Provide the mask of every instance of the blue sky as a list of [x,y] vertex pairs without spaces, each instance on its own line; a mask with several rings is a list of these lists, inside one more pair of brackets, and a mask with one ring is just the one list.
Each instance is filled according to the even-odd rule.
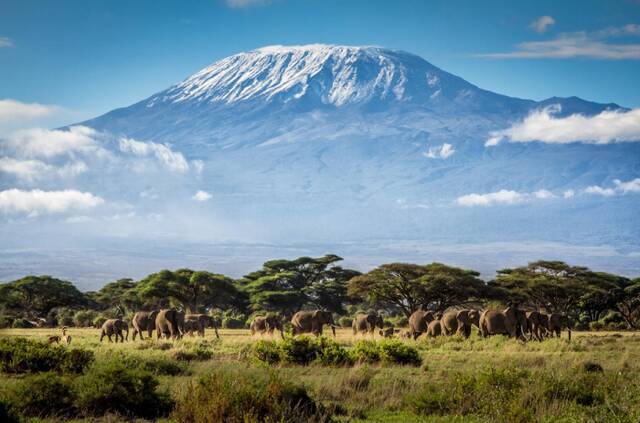
[[0,0],[0,99],[60,106],[57,125],[90,117],[136,102],[181,80],[208,64],[231,54],[272,44],[296,44],[319,43],[359,45],[372,44],[409,51],[486,89],[514,96],[537,99],[575,95],[598,102],[615,102],[628,107],[640,107],[640,0],[595,1],[461,1],[229,0],[182,1],[140,0],[76,1]]

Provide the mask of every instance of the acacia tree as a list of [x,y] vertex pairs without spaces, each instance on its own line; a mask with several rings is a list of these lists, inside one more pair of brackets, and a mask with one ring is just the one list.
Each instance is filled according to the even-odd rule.
[[204,309],[217,308],[227,308],[238,307],[241,302],[241,294],[236,287],[233,280],[226,276],[203,271],[195,271],[188,269],[181,269],[174,271],[164,270],[148,275],[137,284],[136,291],[141,298],[163,307],[167,298],[172,305],[178,305],[191,313],[196,313]]
[[88,299],[70,282],[54,278],[50,276],[28,276],[18,280],[0,285],[0,307],[7,313],[17,314],[32,318],[45,316],[53,309],[57,307],[79,307],[86,304]]
[[637,279],[627,281],[624,285],[619,288],[616,294],[616,303],[615,308],[622,316],[629,328],[636,329],[640,328],[640,278],[635,278]]
[[365,274],[353,278],[349,283],[349,294],[364,299],[373,305],[387,309],[400,309],[407,317],[420,308],[430,308],[436,310],[443,310],[449,307],[464,304],[478,299],[482,294],[485,288],[484,282],[478,278],[479,272],[452,267],[439,263],[434,263],[427,265],[420,265],[404,263],[393,263],[382,265]]
[[582,300],[589,296],[610,288],[610,281],[585,267],[572,266],[560,261],[535,261],[524,267],[498,270],[496,279],[489,284],[505,291],[511,301],[521,303],[528,303],[536,307],[552,312],[558,312],[569,313],[576,310]]
[[144,304],[140,298],[136,289],[137,283],[127,277],[113,282],[108,283],[102,287],[99,291],[88,294],[88,296],[100,306],[104,308],[111,308],[115,309],[118,315],[124,315],[131,311],[139,309]]
[[274,260],[265,262],[262,269],[247,275],[239,281],[249,296],[250,308],[254,311],[274,311],[281,312],[288,316],[293,314],[307,305],[340,313],[344,311],[344,305],[348,302],[346,285],[348,281],[360,273],[354,270],[346,269],[334,264],[344,259],[336,255],[326,255],[318,258],[303,257],[293,260]]

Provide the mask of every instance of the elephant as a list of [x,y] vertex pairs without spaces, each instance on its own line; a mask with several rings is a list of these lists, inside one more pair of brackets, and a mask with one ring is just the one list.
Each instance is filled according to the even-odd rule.
[[134,314],[132,321],[133,330],[132,331],[132,339],[135,341],[137,333],[139,334],[141,340],[144,340],[143,335],[143,331],[147,332],[149,338],[151,338],[152,334],[155,329],[155,320],[159,310],[154,310],[150,312],[144,311],[139,311]]
[[443,333],[441,320],[434,320],[430,322],[429,322],[426,333],[428,337],[436,337],[442,335]]
[[[121,343],[125,341],[123,340],[128,340],[128,336],[129,330],[127,323],[121,319],[107,319],[103,324],[101,330],[100,343],[103,339],[107,335],[109,342],[113,342],[111,338],[112,335],[115,335],[115,342],[117,343],[119,338]],[[126,337],[121,333],[124,331],[126,332]]]
[[358,313],[354,318],[352,324],[353,334],[354,336],[361,332],[362,334],[369,333],[372,337],[375,332],[375,328],[378,327],[381,329],[384,329],[384,323],[382,317],[375,313]]
[[514,307],[509,307],[502,311],[496,310],[485,310],[480,316],[480,329],[482,337],[486,337],[490,335],[501,334],[516,338],[520,337],[526,340],[526,333],[528,326],[525,312]]
[[174,339],[181,338],[184,327],[184,313],[173,308],[171,309],[163,309],[159,311],[156,317],[155,324],[158,339],[161,339],[163,335],[168,339],[170,338]]
[[443,314],[441,321],[442,331],[444,335],[452,335],[456,333],[460,334],[466,338],[470,336],[472,324],[479,328],[479,320],[480,314],[477,310],[469,309],[464,309],[462,310],[452,310]]
[[310,310],[308,311],[300,311],[294,314],[291,320],[292,330],[292,334],[295,335],[303,333],[312,333],[317,336],[321,335],[323,331],[323,325],[330,325],[334,336],[336,335],[335,326],[331,312],[320,310]]
[[423,333],[427,331],[428,324],[435,319],[433,312],[420,309],[411,314],[409,318],[409,329],[414,340]]
[[548,317],[542,313],[536,310],[532,311],[526,312],[528,327],[529,338],[539,340],[537,341],[542,341],[547,330],[548,326]]
[[189,336],[193,337],[195,332],[199,333],[200,331],[200,323],[196,320],[185,319],[184,326],[184,335],[188,334]]
[[262,336],[265,332],[272,336],[276,328],[280,333],[281,338],[284,339],[284,333],[283,326],[280,320],[277,316],[269,315],[271,316],[256,316],[253,320],[250,325],[251,334],[260,333]]
[[184,317],[185,331],[187,325],[191,327],[193,324],[191,323],[187,324],[187,322],[192,321],[197,321],[197,332],[199,336],[204,337],[205,335],[205,328],[209,326],[213,328],[217,339],[220,338],[215,320],[213,317],[206,314],[185,314]]
[[568,339],[571,340],[571,326],[569,320],[565,315],[558,313],[552,313],[548,315],[548,323],[547,328],[551,337],[556,336],[560,339],[561,331],[565,328],[567,329]]

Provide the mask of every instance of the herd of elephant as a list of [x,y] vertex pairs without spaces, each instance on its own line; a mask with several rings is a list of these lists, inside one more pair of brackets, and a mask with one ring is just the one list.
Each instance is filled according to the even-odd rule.
[[404,332],[403,336],[415,339],[423,333],[430,337],[458,334],[464,337],[469,337],[473,326],[477,327],[481,336],[486,337],[492,335],[503,335],[524,340],[534,340],[541,341],[546,337],[560,336],[562,330],[567,330],[569,340],[571,337],[571,328],[567,318],[562,313],[546,313],[534,310],[530,311],[523,310],[516,307],[508,307],[503,310],[490,309],[482,311],[471,309],[453,310],[442,313],[435,313],[431,311],[418,310],[409,317],[409,330]]
[[[444,313],[422,310],[415,311],[409,318],[409,329],[402,331],[384,326],[382,317],[376,313],[358,313],[352,321],[353,336],[360,334],[374,335],[376,328],[380,328],[379,334],[384,337],[392,337],[400,332],[401,337],[417,339],[422,333],[430,337],[458,334],[464,337],[469,337],[473,326],[478,327],[480,336],[504,335],[525,340],[536,340],[540,341],[549,336],[560,336],[562,330],[566,329],[571,340],[571,329],[564,315],[557,313],[548,314],[538,311],[526,311],[513,306],[502,310],[487,310],[481,311],[473,309],[451,310]],[[204,314],[188,314],[172,308],[159,310],[135,312],[131,323],[133,341],[139,333],[141,341],[145,331],[150,339],[155,331],[158,338],[176,339],[186,335],[197,334],[204,337],[206,327],[213,327],[217,339],[219,335],[214,317]],[[322,334],[325,324],[331,328],[334,336],[336,326],[331,312],[320,310],[306,310],[295,313],[291,319],[292,335],[310,333],[318,336]],[[283,321],[276,316],[256,316],[250,324],[251,334],[273,334],[277,329],[284,338]],[[100,341],[107,337],[110,342],[115,334],[116,342],[128,340],[129,326],[123,319],[108,319],[102,326]]]

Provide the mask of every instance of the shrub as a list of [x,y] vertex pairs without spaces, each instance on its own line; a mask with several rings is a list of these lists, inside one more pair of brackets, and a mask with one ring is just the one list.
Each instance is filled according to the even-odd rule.
[[603,330],[605,325],[600,321],[594,321],[589,323],[589,329],[593,331],[596,331]]
[[327,412],[310,397],[304,387],[284,382],[274,374],[267,376],[263,373],[240,374],[217,372],[202,377],[189,385],[179,397],[172,418],[177,421],[194,422],[223,422],[233,423],[256,422],[281,422],[298,421],[317,422],[328,421]]
[[47,372],[26,377],[18,383],[11,386],[8,390],[6,394],[10,407],[11,411],[19,415],[29,417],[39,417],[69,415],[72,413],[73,403],[74,398],[69,380],[54,373]]
[[94,363],[84,375],[78,377],[74,382],[74,391],[77,397],[76,402],[77,408],[86,414],[99,416],[108,413],[118,413],[124,415],[151,418],[167,415],[172,405],[168,395],[157,390],[158,380],[149,372],[135,367],[129,368],[120,360],[113,360],[100,363]]
[[79,349],[74,349],[70,350],[60,346],[55,346],[22,338],[2,338],[0,341],[0,360],[3,372],[10,373],[43,372],[48,371],[54,371],[80,373],[93,361],[94,357],[93,352]]
[[210,359],[213,355],[213,351],[208,347],[206,343],[199,342],[173,351],[172,355],[174,359],[185,361],[200,360],[206,360]]
[[94,326],[94,320],[98,317],[98,313],[93,310],[80,310],[74,314],[73,318],[73,322],[76,327],[89,327]]
[[382,340],[378,345],[380,352],[381,362],[389,364],[396,364],[418,366],[422,365],[422,360],[418,352],[415,348],[404,343],[398,340],[389,339],[387,340]]
[[345,316],[338,319],[338,325],[344,328],[348,328],[352,327],[353,319],[349,317]]
[[355,361],[362,363],[376,363],[380,361],[380,352],[377,345],[375,341],[361,340],[354,345],[354,347],[351,352],[353,357]]
[[186,365],[164,356],[159,357],[149,356],[141,357],[136,355],[126,354],[122,354],[121,358],[128,368],[136,367],[149,372],[155,375],[159,375],[176,376],[185,373],[186,369]]
[[588,362],[583,363],[583,368],[585,372],[603,372],[604,370],[602,366],[599,363],[587,361]]
[[354,360],[346,349],[333,340],[325,337],[321,337],[316,340],[317,350],[316,361],[321,364],[327,366],[339,366],[352,365]]
[[252,353],[253,357],[259,361],[267,364],[272,365],[276,364],[280,362],[280,351],[279,347],[277,343],[273,341],[263,340],[259,340],[253,345],[252,349]]
[[284,362],[302,365],[307,365],[316,359],[318,348],[314,340],[306,336],[291,338],[286,338],[280,342],[280,348],[281,360]]

